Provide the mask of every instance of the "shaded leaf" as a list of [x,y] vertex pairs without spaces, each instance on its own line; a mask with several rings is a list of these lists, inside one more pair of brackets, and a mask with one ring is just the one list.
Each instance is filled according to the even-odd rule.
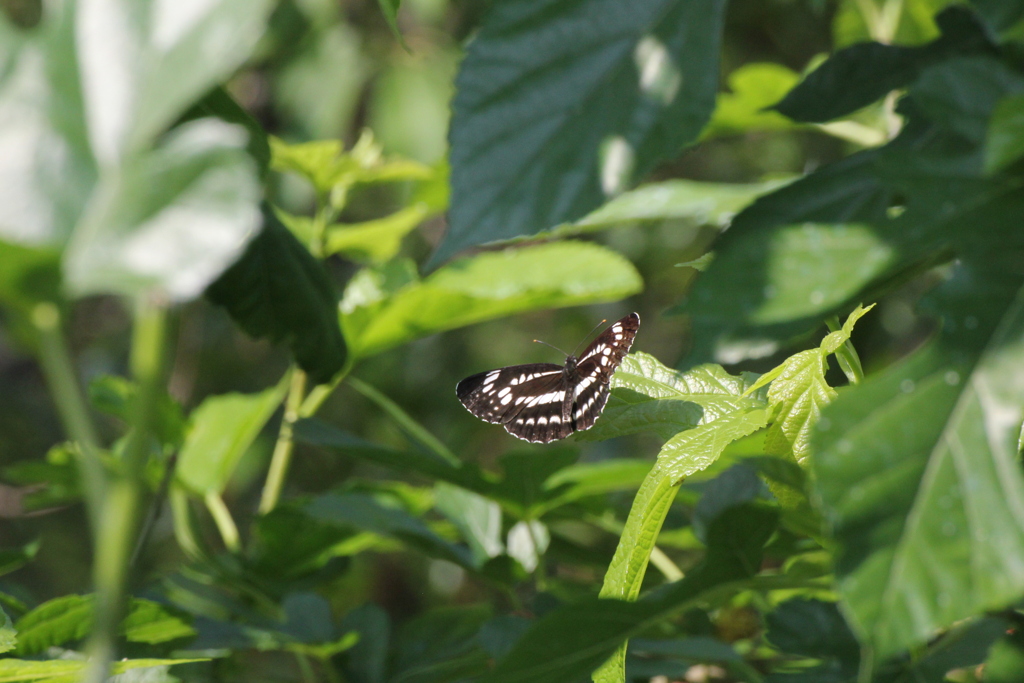
[[206,296],[213,302],[226,308],[236,322],[250,335],[288,344],[299,365],[318,383],[328,382],[342,367],[346,358],[346,346],[337,322],[337,300],[330,281],[322,266],[268,210],[264,210],[264,228],[237,262],[223,273],[206,291]]
[[775,105],[776,110],[794,120],[802,122],[824,122],[849,114],[880,99],[893,90],[907,85],[914,81],[924,68],[951,56],[994,51],[984,30],[970,10],[954,5],[935,17],[943,36],[923,47],[907,47],[870,42],[857,44],[838,51],[808,76]]
[[1019,160],[1024,154],[1024,95],[1014,95],[1002,99],[996,107],[989,125],[985,150],[985,169],[989,174],[998,171]]
[[968,616],[1015,602],[1024,591],[1024,513],[1018,504],[1024,494],[1024,480],[1017,466],[1017,440],[1024,413],[1019,372],[1024,323],[1017,279],[999,275],[988,260],[982,265],[962,264],[934,298],[950,322],[971,318],[969,325],[945,326],[942,337],[907,361],[844,393],[824,412],[815,436],[816,456],[811,460],[818,492],[840,548],[835,570],[856,631],[883,657],[931,638],[937,630]]
[[637,602],[591,599],[557,608],[542,618],[525,633],[491,673],[481,679],[486,683],[563,683],[586,676],[605,660],[627,638],[664,619],[677,614],[696,601],[707,598],[713,590],[729,590],[730,584],[750,576],[759,565],[761,548],[775,527],[776,517],[774,511],[758,508],[741,507],[732,509],[716,521],[710,538],[716,539],[703,563],[689,572],[685,578]]

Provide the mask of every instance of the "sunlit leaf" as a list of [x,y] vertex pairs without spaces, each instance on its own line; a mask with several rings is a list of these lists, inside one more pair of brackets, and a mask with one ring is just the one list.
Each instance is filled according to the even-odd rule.
[[394,257],[399,251],[403,238],[423,222],[427,215],[427,207],[422,204],[414,204],[385,217],[361,223],[331,226],[326,233],[325,254],[343,254],[348,258],[362,262],[383,263]]
[[260,193],[255,165],[244,149],[246,138],[245,129],[210,118],[186,123],[168,134],[158,149],[127,159],[121,172],[102,175],[87,213],[83,216],[65,253],[64,274],[66,285],[74,295],[109,293],[132,295],[151,291],[177,302],[195,298],[240,255],[248,241],[256,234],[259,222],[258,198]]
[[178,481],[197,495],[223,492],[240,460],[283,400],[287,384],[283,381],[277,386],[255,394],[226,394],[207,398],[190,416],[190,426],[180,453],[176,473]]
[[[519,249],[484,253],[451,263],[421,280],[402,282],[409,274],[390,284],[392,269],[387,267],[378,275],[368,274],[349,283],[341,304],[341,322],[352,353],[359,357],[365,357],[427,335],[525,311],[615,300],[637,292],[643,286],[640,276],[630,263],[614,252],[594,244],[577,242],[547,244]],[[371,278],[379,278],[384,286],[376,285]]]

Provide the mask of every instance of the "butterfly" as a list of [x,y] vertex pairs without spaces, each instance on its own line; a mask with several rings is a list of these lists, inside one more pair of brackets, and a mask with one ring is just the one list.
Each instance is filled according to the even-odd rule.
[[515,365],[475,374],[458,383],[456,393],[459,399],[472,414],[488,422],[503,425],[511,435],[527,441],[545,443],[565,438],[574,432],[586,430],[593,426],[608,400],[612,375],[631,347],[639,326],[639,314],[631,313],[609,326],[587,347],[579,358],[569,354],[564,365],[546,363]]

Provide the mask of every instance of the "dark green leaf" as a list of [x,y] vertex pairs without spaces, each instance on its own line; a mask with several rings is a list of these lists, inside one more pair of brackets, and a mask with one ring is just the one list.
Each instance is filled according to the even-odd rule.
[[305,512],[314,519],[323,522],[371,532],[382,536],[394,538],[431,555],[468,567],[472,567],[472,560],[465,548],[449,543],[430,530],[421,520],[396,507],[385,506],[369,495],[349,493],[345,494],[325,494],[314,499],[304,507]]
[[801,598],[795,598],[781,604],[767,615],[767,639],[776,647],[785,652],[820,659],[837,659],[848,675],[856,672],[860,657],[860,646],[835,603]]
[[612,0],[568,4],[557,0],[530,0],[526,2],[494,4],[469,49],[457,79],[451,129],[452,199],[449,231],[433,259],[438,262],[471,245],[535,233],[578,218],[647,173],[657,161],[675,154],[682,146],[694,140],[712,112],[716,90],[718,50],[725,3],[720,0],[638,0],[627,8]]
[[469,465],[464,463],[458,467],[434,457],[415,451],[401,451],[379,446],[358,438],[319,420],[313,419],[304,419],[296,423],[295,434],[297,439],[313,444],[337,449],[350,456],[373,462],[400,472],[413,472],[434,479],[447,482],[478,493],[489,493],[492,485],[481,477],[479,472]]
[[840,50],[808,76],[773,108],[797,122],[824,122],[849,114],[882,98],[892,90],[907,86],[915,80],[924,68],[951,56],[994,51],[984,30],[970,10],[955,6],[945,10],[935,18],[944,35],[925,46],[912,48],[878,43],[862,43]]
[[360,634],[360,639],[348,653],[346,671],[349,679],[356,683],[385,683],[387,657],[391,635],[391,622],[386,612],[375,604],[367,604],[356,608],[345,615],[341,623],[341,629],[348,631],[355,631]]
[[985,664],[984,683],[1015,683],[1024,669],[1024,634],[1018,629],[993,646]]
[[241,258],[207,289],[206,294],[211,301],[226,308],[238,324],[250,335],[288,344],[298,363],[317,383],[325,383],[341,370],[346,358],[346,346],[337,322],[337,300],[330,281],[323,268],[269,210],[264,210],[264,230],[252,241]]
[[[121,376],[101,375],[93,380],[89,385],[89,399],[95,409],[118,418],[126,424],[130,424],[137,394],[136,385]],[[175,448],[179,447],[184,437],[185,421],[181,405],[164,392],[158,396],[156,409],[157,413],[154,428],[156,437],[163,443]]]
[[39,541],[34,541],[19,548],[7,549],[0,550],[0,576],[11,572],[23,566],[34,559],[39,549]]
[[1017,445],[1024,401],[1018,376],[1024,339],[1024,316],[1017,276],[1004,276],[990,254],[981,264],[961,263],[933,300],[946,319],[941,338],[911,359],[845,393],[823,412],[811,462],[819,495],[840,547],[835,571],[855,629],[883,657],[931,638],[937,630],[966,617],[1018,601],[1024,590],[1024,515],[1017,503],[1024,495],[1024,479],[1017,463]]
[[391,676],[388,680],[397,683],[447,683],[464,680],[485,672],[488,661],[487,655],[480,647],[477,635],[483,623],[491,617],[491,609],[484,604],[464,607],[452,607],[429,610],[403,625],[394,639],[394,656]]
[[704,562],[689,572],[684,579],[637,602],[591,599],[556,609],[533,625],[491,673],[481,680],[486,683],[563,683],[585,677],[614,652],[621,642],[651,625],[676,614],[717,589],[728,590],[730,584],[748,577],[759,568],[761,547],[774,530],[777,517],[773,510],[744,506],[731,509],[717,519],[709,536],[713,541]]
[[1024,3],[1019,0],[973,0],[973,4],[981,16],[997,31],[1009,30],[1013,25],[1024,19]]
[[727,510],[753,501],[759,498],[765,498],[766,488],[753,469],[743,464],[738,464],[727,470],[711,481],[703,488],[701,497],[694,509],[691,522],[696,536],[707,545],[711,540],[708,535],[708,531],[712,526],[715,519]]

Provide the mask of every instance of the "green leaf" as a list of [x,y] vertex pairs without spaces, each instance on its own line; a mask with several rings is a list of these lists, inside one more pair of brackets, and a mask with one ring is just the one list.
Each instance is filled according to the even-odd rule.
[[[247,59],[261,36],[274,3],[269,0],[220,0],[191,8],[180,4],[165,10],[162,5],[154,25],[141,21],[133,2],[122,0],[113,5],[81,3],[75,16],[82,38],[76,42],[93,153],[104,164],[116,163],[135,152],[143,150],[196,100],[212,87],[220,83]],[[146,11],[155,11],[156,3],[146,2]]]
[[768,630],[766,636],[773,646],[787,653],[797,654],[824,661],[820,675],[838,668],[840,677],[854,681],[860,660],[860,646],[840,612],[837,604],[802,598],[795,598],[778,605],[766,618]]
[[[470,48],[457,76],[451,128],[452,201],[449,230],[433,259],[444,260],[467,246],[536,233],[578,218],[646,174],[658,161],[671,156],[696,137],[712,112],[717,84],[717,62],[725,2],[718,0],[637,0],[627,9],[613,0],[597,0],[581,5],[553,0],[493,4]],[[520,56],[510,63],[508,54]]]
[[312,184],[319,195],[326,196],[337,189],[343,192],[357,183],[373,183],[412,180],[430,180],[435,174],[434,169],[415,161],[399,158],[384,158],[382,150],[370,131],[365,130],[350,151],[345,151],[340,140],[317,141],[299,144],[288,144],[278,138],[270,137],[272,155],[271,169],[281,172],[292,172],[304,177]]
[[337,300],[330,280],[323,267],[268,210],[264,210],[264,230],[253,240],[241,258],[207,289],[206,296],[213,302],[226,308],[236,322],[250,335],[288,344],[300,367],[307,372],[316,383],[326,383],[342,369],[346,359],[346,346],[337,322]]
[[25,656],[38,654],[53,646],[57,646],[82,639],[90,633],[93,623],[93,607],[94,601],[93,596],[68,595],[45,602],[20,618],[16,623],[18,633],[17,656]]
[[745,379],[730,375],[719,366],[709,364],[696,367],[684,373],[665,367],[654,357],[642,352],[635,352],[626,357],[612,378],[612,394],[602,415],[592,429],[577,435],[578,441],[602,440],[641,431],[650,431],[667,440],[680,432],[734,413],[764,406],[764,401],[758,398],[742,396],[748,385]]
[[350,650],[346,659],[346,670],[352,680],[358,683],[384,683],[389,646],[391,639],[391,623],[388,614],[381,608],[373,604],[365,604],[346,614],[340,625],[342,629],[356,631],[359,635],[359,640]]
[[[45,661],[10,659],[1,659],[0,664],[0,683],[16,683],[36,681],[51,681],[55,683],[71,683],[78,680],[85,670],[88,663],[86,660],[49,660]],[[113,663],[111,673],[115,675],[138,669],[170,666],[187,663],[209,661],[209,658],[193,658],[189,659],[123,659]]]
[[[44,652],[47,648],[65,645],[85,638],[93,630],[95,598],[91,595],[67,595],[46,602],[32,610],[17,621],[18,641],[16,652],[17,656],[31,656]],[[120,631],[130,642],[156,644],[193,636],[196,632],[183,617],[152,601],[132,598]]]
[[441,558],[466,567],[472,567],[471,557],[465,549],[445,541],[427,527],[421,520],[398,508],[385,506],[369,495],[353,493],[340,494],[325,494],[314,499],[304,507],[306,514],[318,521],[367,531],[386,537],[394,538],[432,556]]
[[[137,388],[134,383],[120,376],[102,375],[90,382],[88,390],[90,401],[95,409],[118,418],[126,424],[131,424],[133,407],[137,397]],[[175,448],[179,447],[184,437],[185,421],[181,405],[166,393],[162,393],[157,397],[156,418],[154,426],[154,435],[163,443]]]
[[525,311],[615,300],[635,293],[643,287],[640,276],[632,265],[616,253],[595,244],[576,242],[565,242],[481,254],[451,263],[421,280],[408,280],[413,274],[398,263],[357,276],[349,283],[341,304],[341,323],[353,355],[362,358],[427,335]]
[[967,261],[956,267],[933,299],[946,318],[941,337],[909,360],[845,392],[824,411],[814,438],[815,456],[811,460],[816,490],[840,548],[835,572],[855,630],[883,657],[928,640],[940,629],[969,616],[1017,602],[1024,591],[1024,512],[1018,502],[1024,498],[1024,481],[1017,462],[1017,441],[1024,412],[1019,370],[1024,352],[1024,311],[1017,277],[1006,276],[991,253],[977,264]]
[[207,398],[193,412],[190,418],[191,424],[179,457],[176,473],[178,481],[195,494],[222,493],[240,460],[283,400],[288,384],[283,379],[277,386],[255,394],[226,394]]
[[171,610],[167,606],[148,600],[133,598],[128,614],[122,622],[121,631],[128,641],[137,643],[158,644],[195,636],[197,632],[185,617]]
[[325,254],[343,254],[348,258],[359,262],[382,263],[388,261],[398,254],[403,238],[421,224],[429,213],[425,204],[414,204],[383,218],[355,224],[340,224],[331,226],[326,230]]
[[727,84],[730,92],[719,94],[717,104],[710,122],[701,137],[705,137],[757,130],[783,130],[794,127],[794,123],[778,112],[768,108],[779,101],[799,82],[800,76],[783,65],[772,63],[753,63],[743,65],[730,73]]
[[744,506],[727,511],[715,523],[709,536],[713,541],[703,562],[687,574],[685,578],[646,598],[633,602],[592,598],[558,608],[547,614],[530,628],[490,674],[482,678],[482,683],[562,683],[586,676],[611,655],[624,640],[682,611],[702,599],[708,599],[717,591],[726,592],[755,572],[760,563],[761,548],[775,528],[776,514],[772,510]]
[[490,559],[496,557],[504,552],[504,544],[501,537],[502,527],[502,511],[498,503],[476,493],[439,481],[434,488],[436,508],[458,528],[469,546],[475,566],[480,567]]
[[810,349],[793,355],[776,368],[766,373],[754,384],[754,389],[771,381],[768,396],[770,410],[769,419],[771,425],[766,436],[765,451],[768,455],[791,458],[802,464],[810,454],[810,434],[820,418],[821,410],[836,397],[837,393],[825,380],[826,358],[849,339],[855,322],[872,308],[873,304],[865,309],[859,305],[849,316],[842,329],[826,336],[817,349]]
[[847,115],[880,99],[893,90],[911,84],[927,66],[937,63],[951,56],[991,52],[995,49],[990,43],[984,29],[970,11],[962,7],[950,7],[937,15],[936,20],[942,31],[942,36],[923,47],[905,47],[871,42],[858,44],[838,51],[807,77],[774,106],[775,110],[798,122],[825,122]]
[[0,653],[9,652],[17,647],[17,639],[18,633],[14,626],[13,622],[8,614],[0,607],[0,613],[3,617],[3,622],[0,626]]
[[711,183],[686,180],[668,180],[662,182],[647,184],[619,195],[578,221],[562,229],[566,232],[577,232],[581,229],[602,229],[615,226],[658,221],[676,220],[698,225],[709,225],[723,229],[727,227],[735,215],[758,197],[785,185],[786,181],[771,181],[762,183],[740,184]]
[[188,122],[168,133],[158,148],[127,159],[119,171],[102,175],[88,210],[81,218],[64,256],[64,280],[70,292],[78,296],[103,293],[116,293],[130,296],[145,292],[156,292],[178,302],[195,298],[237,258],[257,230],[259,219],[257,204],[260,192],[253,162],[244,149],[246,135],[243,128],[210,118]]
[[463,463],[457,467],[438,458],[415,451],[401,451],[380,446],[353,436],[320,420],[312,419],[302,419],[295,424],[295,438],[307,443],[337,449],[347,455],[368,461],[400,472],[415,473],[452,484],[471,491],[486,494],[491,492],[491,486],[471,464]]
[[14,571],[18,569],[34,559],[39,549],[39,541],[37,540],[17,548],[0,550],[0,576]]
[[399,29],[397,21],[397,16],[401,0],[378,0],[381,11],[396,38],[405,46],[405,41]]
[[45,247],[27,247],[16,244],[0,241],[0,304],[26,317],[36,303],[59,301],[60,293],[60,255],[57,250]]
[[1024,156],[1024,95],[1012,95],[1001,100],[994,110],[988,129],[985,150],[985,169],[987,173],[994,173],[1012,164]]

